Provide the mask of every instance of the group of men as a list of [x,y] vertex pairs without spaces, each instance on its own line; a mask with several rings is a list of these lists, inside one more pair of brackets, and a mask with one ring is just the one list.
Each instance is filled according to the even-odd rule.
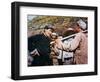
[[[59,50],[63,50],[69,52],[74,52],[73,62],[71,63],[76,64],[87,64],[88,62],[88,58],[87,54],[88,56],[87,52],[88,54],[87,49],[88,51],[87,46],[87,38],[85,34],[83,32],[86,28],[86,23],[82,20],[81,19],[75,23],[74,24],[72,28],[76,33],[77,31],[77,33],[74,38],[73,40],[66,44],[67,43],[63,43],[61,39],[63,38],[59,37],[55,32],[54,34],[55,30],[54,27],[52,25],[48,25],[44,27],[44,29],[43,33],[32,36],[28,38],[28,52],[29,50],[28,59],[28,66],[40,66],[55,65],[61,65],[61,60],[60,62],[58,58],[57,60],[57,56],[59,56]],[[53,53],[53,57],[52,55]]]

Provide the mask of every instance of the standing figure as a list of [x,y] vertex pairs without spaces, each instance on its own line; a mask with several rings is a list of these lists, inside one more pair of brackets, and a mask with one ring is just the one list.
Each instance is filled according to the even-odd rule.
[[50,59],[50,55],[51,49],[50,49],[51,35],[53,31],[54,31],[53,26],[49,25],[44,27],[44,32],[40,34],[35,35],[28,38],[28,49],[30,53],[33,57],[33,60],[31,66],[39,66],[52,65],[52,60]]
[[51,36],[52,40],[50,44],[51,44],[51,51],[50,55],[53,63],[53,65],[58,65],[59,63],[58,62],[58,58],[57,58],[59,54],[59,52],[56,46],[55,41],[58,37],[58,34],[56,33],[52,33],[52,38]]
[[56,42],[58,46],[57,47],[58,49],[62,49],[66,51],[73,51],[74,53],[74,62],[72,63],[77,64],[87,64],[88,62],[88,44],[87,46],[88,41],[87,37],[83,32],[86,28],[86,23],[84,21],[80,19],[80,20],[76,22],[78,23],[75,23],[73,28],[75,32],[76,30],[77,33],[73,40],[66,44],[64,43],[62,43],[61,39],[57,39]]

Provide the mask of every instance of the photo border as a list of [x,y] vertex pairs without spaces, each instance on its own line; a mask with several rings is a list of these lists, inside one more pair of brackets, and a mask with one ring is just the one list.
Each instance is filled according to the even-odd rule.
[[[15,80],[19,80],[32,79],[48,78],[52,78],[65,77],[81,76],[96,75],[97,75],[97,69],[98,71],[97,66],[98,68],[97,63],[97,53],[98,49],[97,48],[98,43],[97,39],[98,41],[97,36],[98,38],[97,33],[97,21],[98,23],[97,18],[97,7],[91,6],[85,6],[69,5],[53,4],[38,3],[24,2],[12,2],[11,9],[12,10],[11,15],[11,28],[12,26],[11,33],[11,78]],[[20,8],[21,6],[32,7],[38,7],[53,8],[67,9],[71,9],[86,10],[93,10],[94,12],[94,28],[95,26],[94,31],[94,55],[95,53],[94,60],[94,72],[88,72],[74,73],[70,73],[58,74],[54,74],[38,75],[22,76],[20,76]]]

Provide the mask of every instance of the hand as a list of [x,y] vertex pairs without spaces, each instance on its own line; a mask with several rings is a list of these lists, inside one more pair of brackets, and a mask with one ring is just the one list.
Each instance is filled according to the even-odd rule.
[[59,44],[60,43],[62,43],[62,39],[61,41],[62,37],[59,37],[54,41]]
[[63,38],[59,37],[55,40],[56,46],[58,49],[62,49],[62,47],[63,43],[61,39]]

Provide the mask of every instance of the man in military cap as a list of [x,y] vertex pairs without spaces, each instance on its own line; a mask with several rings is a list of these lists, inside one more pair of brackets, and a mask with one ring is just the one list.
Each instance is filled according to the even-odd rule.
[[56,42],[58,46],[57,45],[58,49],[62,49],[66,51],[73,51],[74,53],[74,62],[72,63],[77,64],[87,64],[88,62],[88,55],[87,57],[88,53],[87,50],[88,52],[88,47],[87,42],[88,44],[87,40],[88,41],[86,36],[83,32],[86,28],[86,24],[83,20],[79,19],[81,20],[77,21],[77,23],[75,23],[73,28],[75,32],[76,30],[77,33],[73,40],[70,42],[66,44],[62,43],[63,42],[59,39],[56,40]]
[[28,49],[30,53],[33,58],[33,60],[31,66],[41,66],[48,65],[52,65],[52,60],[50,59],[50,55],[51,49],[50,49],[51,35],[54,30],[53,26],[51,25],[46,25],[44,28],[44,32],[40,34],[38,34],[28,38]]

